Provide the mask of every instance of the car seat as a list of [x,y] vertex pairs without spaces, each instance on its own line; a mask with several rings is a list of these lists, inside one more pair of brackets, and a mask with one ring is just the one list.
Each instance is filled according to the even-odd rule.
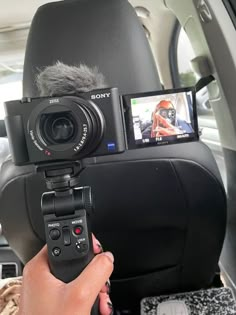
[[[180,144],[129,150],[121,154],[87,159],[85,168],[80,177],[80,186],[91,185],[95,200],[95,211],[92,217],[93,232],[103,245],[105,249],[113,252],[115,257],[115,269],[111,279],[112,287],[111,295],[115,308],[131,310],[138,308],[141,297],[203,288],[211,285],[216,271],[225,233],[226,217],[226,197],[218,169],[212,154],[206,145],[200,142],[189,142]],[[157,71],[145,33],[134,10],[126,0],[79,0],[77,1],[64,1],[46,4],[39,8],[33,20],[28,40],[25,58],[23,86],[24,96],[31,97],[39,96],[35,80],[38,70],[59,60],[70,65],[84,63],[90,66],[98,66],[110,86],[118,87],[121,94],[159,90],[161,86]],[[45,243],[43,220],[40,207],[41,194],[46,190],[44,180],[35,172],[34,165],[18,167],[9,159],[2,165],[0,180],[0,221],[5,235],[13,249],[25,264]]]

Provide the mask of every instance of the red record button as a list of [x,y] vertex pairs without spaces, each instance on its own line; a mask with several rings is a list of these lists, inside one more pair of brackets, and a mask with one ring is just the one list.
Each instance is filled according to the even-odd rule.
[[83,230],[84,229],[80,226],[76,226],[75,228],[74,226],[74,234],[77,235],[81,235]]

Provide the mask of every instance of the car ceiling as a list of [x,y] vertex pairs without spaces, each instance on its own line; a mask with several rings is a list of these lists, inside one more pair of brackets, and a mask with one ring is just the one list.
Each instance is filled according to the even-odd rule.
[[4,0],[6,1],[1,1],[0,6],[0,32],[6,31],[9,30],[16,28],[23,27],[28,25],[29,26],[31,20],[38,7],[48,2],[54,2],[53,0],[49,1],[45,0],[21,0],[20,2],[17,0]]
[[[19,0],[4,0],[6,1],[1,1],[0,6],[0,32],[2,32],[14,28],[29,25],[32,18],[38,7],[46,3],[51,2],[55,2],[59,0],[33,0],[35,1],[29,0],[21,0],[19,3]],[[136,0],[130,0],[130,3],[134,6],[142,6],[146,7],[150,11],[154,12],[164,8],[163,1],[151,0],[146,0],[142,1]]]
[[[22,0],[20,3],[19,0],[6,0],[0,2],[0,64],[10,65],[12,61],[19,60],[23,63],[26,42],[31,21],[38,7],[49,2],[57,2],[54,0]],[[166,8],[164,0],[128,0],[135,9],[139,17],[146,30],[157,65],[163,65],[168,51],[170,42],[167,36],[163,36],[163,34],[170,34],[176,21],[173,13]],[[171,85],[170,72],[167,65],[164,69],[158,69],[165,77],[161,78],[167,87]],[[158,47],[161,47],[161,51],[158,52]]]

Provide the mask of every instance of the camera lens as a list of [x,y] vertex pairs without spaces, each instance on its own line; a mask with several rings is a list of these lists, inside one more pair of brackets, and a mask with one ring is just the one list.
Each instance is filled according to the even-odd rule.
[[42,117],[42,127],[43,135],[46,141],[47,142],[51,144],[65,144],[71,142],[75,136],[76,132],[76,125],[73,116],[69,113],[61,113],[59,114],[54,114],[44,115],[44,117]]
[[[45,98],[35,109],[29,117],[28,128],[30,136],[37,148],[47,155],[48,150],[52,159],[72,159],[87,156],[97,148],[103,137],[105,128],[105,122],[102,111],[92,102],[76,96],[65,96],[58,98]],[[44,147],[46,151],[42,151]]]
[[73,137],[74,131],[74,125],[72,121],[67,118],[63,117],[58,117],[60,118],[56,118],[53,122],[51,128],[52,139],[56,142],[67,142]]

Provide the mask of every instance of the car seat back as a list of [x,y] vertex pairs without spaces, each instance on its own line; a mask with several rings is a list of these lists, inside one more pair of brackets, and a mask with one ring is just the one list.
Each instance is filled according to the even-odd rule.
[[[92,217],[93,231],[105,248],[112,251],[115,257],[115,268],[112,278],[112,298],[115,306],[119,309],[129,309],[137,306],[142,297],[178,291],[198,289],[210,285],[215,274],[224,238],[226,218],[226,201],[224,189],[216,163],[209,149],[200,141],[142,149],[130,150],[118,155],[94,158],[88,158],[85,162],[86,167],[80,177],[80,185],[91,185],[95,201],[95,211]],[[33,20],[26,49],[23,87],[25,96],[35,97],[40,95],[34,82],[39,70],[59,60],[70,65],[84,63],[90,66],[97,66],[106,78],[110,86],[118,87],[121,94],[158,90],[162,89],[148,42],[139,20],[133,9],[126,0],[80,0],[45,4],[38,10]],[[5,235],[11,245],[23,262],[27,262],[45,243],[43,220],[40,205],[41,194],[46,190],[45,182],[35,171],[33,166],[16,167],[9,158],[2,166],[0,181],[0,217]]]

